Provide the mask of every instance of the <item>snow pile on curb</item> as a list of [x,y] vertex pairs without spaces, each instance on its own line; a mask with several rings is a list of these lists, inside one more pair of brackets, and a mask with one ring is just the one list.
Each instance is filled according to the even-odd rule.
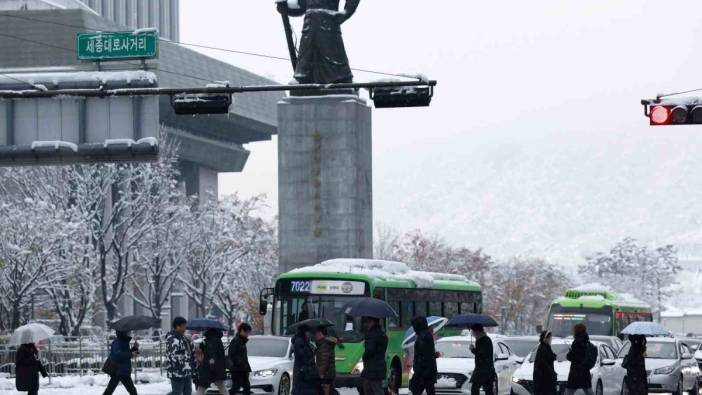
[[405,280],[413,281],[418,288],[429,288],[433,286],[433,282],[438,280],[453,281],[468,281],[466,277],[462,275],[447,274],[441,273],[417,271],[411,270],[405,263],[392,261],[365,259],[333,259],[314,265],[292,270],[293,273],[328,272],[337,273],[350,273],[374,276],[386,279]]

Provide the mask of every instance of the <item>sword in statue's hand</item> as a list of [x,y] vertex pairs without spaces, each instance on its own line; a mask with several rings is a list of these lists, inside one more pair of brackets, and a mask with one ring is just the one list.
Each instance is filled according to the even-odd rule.
[[276,4],[281,15],[286,36],[289,54],[293,69],[296,70],[297,64],[297,54],[293,37],[292,29],[288,13],[288,4],[287,0],[276,0]]

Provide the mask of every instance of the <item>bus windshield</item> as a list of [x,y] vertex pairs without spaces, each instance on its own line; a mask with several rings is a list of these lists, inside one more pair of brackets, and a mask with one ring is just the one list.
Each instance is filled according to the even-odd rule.
[[548,320],[548,329],[552,332],[554,337],[565,337],[572,336],[573,332],[573,327],[577,324],[582,323],[586,325],[588,333],[592,335],[612,335],[613,331],[613,326],[611,308],[607,307],[601,308],[568,308],[557,305],[552,305]]

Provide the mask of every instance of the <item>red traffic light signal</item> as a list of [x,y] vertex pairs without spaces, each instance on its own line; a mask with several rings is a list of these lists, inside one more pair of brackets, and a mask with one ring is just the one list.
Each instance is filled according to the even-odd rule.
[[645,114],[649,119],[650,125],[654,126],[671,125],[681,125],[702,124],[702,104],[698,104],[695,99],[687,103],[662,102],[661,100],[643,100],[642,103],[645,108]]

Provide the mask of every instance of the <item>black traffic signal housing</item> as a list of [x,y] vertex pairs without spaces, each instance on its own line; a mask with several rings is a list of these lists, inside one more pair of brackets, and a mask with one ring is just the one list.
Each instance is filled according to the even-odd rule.
[[667,102],[658,100],[643,100],[642,103],[645,108],[645,114],[649,119],[650,126],[683,125],[702,124],[702,103],[697,103],[696,100],[687,103],[683,102]]
[[227,93],[218,93],[214,94],[202,93],[196,94],[181,94],[173,95],[171,100],[173,108],[176,114],[181,115],[208,114],[227,114],[232,103],[232,95]]
[[430,105],[433,94],[433,86],[404,86],[402,87],[384,87],[372,88],[370,91],[370,96],[373,101],[376,108],[420,107],[425,107]]

